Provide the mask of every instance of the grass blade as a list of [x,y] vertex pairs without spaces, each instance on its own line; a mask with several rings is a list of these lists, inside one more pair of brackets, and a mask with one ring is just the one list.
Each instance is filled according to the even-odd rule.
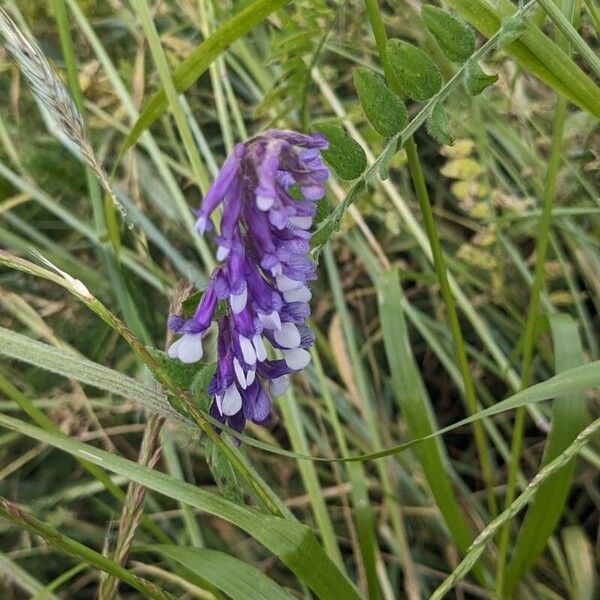
[[162,591],[152,583],[133,574],[96,551],[62,534],[51,526],[22,511],[18,506],[1,497],[0,498],[0,516],[17,526],[43,538],[49,544],[103,571],[111,574],[125,582],[152,600],[172,600],[172,596]]
[[[540,488],[526,515],[518,536],[512,559],[507,570],[506,581],[506,589],[510,596],[522,574],[534,564],[542,552],[563,511],[576,463],[571,462],[568,466],[547,480]],[[547,439],[542,464],[546,464],[568,447],[584,427],[587,419],[587,406],[584,392],[576,392],[555,399],[552,410],[552,428]],[[568,315],[556,315],[549,318],[553,338],[557,373],[583,364],[583,352],[576,324]]]
[[[410,341],[401,303],[402,292],[395,271],[389,271],[379,277],[376,285],[378,293],[380,319],[387,359],[392,378],[394,393],[412,437],[425,437],[437,429],[427,393],[410,347]],[[465,553],[474,538],[471,529],[463,517],[458,503],[454,495],[448,473],[452,471],[439,440],[432,440],[422,444],[415,450],[435,499],[453,539],[461,553]]]
[[565,467],[586,445],[600,430],[600,419],[596,419],[578,435],[574,442],[557,457],[540,470],[520,496],[482,531],[473,543],[468,553],[458,566],[440,586],[434,592],[429,600],[441,600],[461,578],[465,576],[477,561],[484,550],[488,542],[492,540],[500,529],[508,522],[533,499],[540,486],[548,479]]
[[[172,76],[173,82],[177,92],[181,93],[188,89],[208,68],[213,61],[230,45],[269,15],[283,6],[288,0],[256,0],[222,25],[208,38],[197,47],[191,53],[177,68]],[[150,127],[167,109],[168,103],[165,91],[161,90],[149,100],[122,146],[120,156],[133,145],[144,131]]]
[[177,563],[218,588],[234,600],[254,600],[261,598],[272,600],[293,600],[294,596],[288,593],[275,582],[256,568],[236,558],[217,550],[169,545],[159,545],[148,548]]
[[142,466],[128,460],[54,432],[49,432],[6,415],[0,415],[0,425],[7,428],[60,449],[74,456],[82,458],[138,483],[147,488],[221,518],[241,528],[277,556],[309,587],[323,600],[359,600],[360,596],[352,584],[334,564],[321,547],[309,527],[300,523],[241,506],[160,472]]
[[[519,39],[506,46],[507,52],[523,67],[561,95],[592,115],[600,118],[600,89],[568,56],[560,47],[543,34],[541,30],[530,22],[526,22],[526,29]],[[501,27],[502,20],[512,16],[516,11],[515,6],[507,0],[500,0],[492,6],[483,0],[448,0],[447,4],[455,10],[485,36],[489,38]]]

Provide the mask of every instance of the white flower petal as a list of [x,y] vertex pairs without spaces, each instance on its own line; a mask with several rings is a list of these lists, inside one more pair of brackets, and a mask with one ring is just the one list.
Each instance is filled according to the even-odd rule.
[[264,314],[258,313],[258,318],[265,328],[278,330],[281,329],[281,320],[278,311],[274,311],[269,314]]
[[247,302],[247,288],[245,285],[243,292],[237,295],[230,294],[230,302],[231,308],[234,314],[238,314],[243,311],[246,306]]
[[295,289],[299,288],[303,285],[301,281],[297,281],[290,278],[284,275],[276,275],[277,289],[280,291],[285,293]]
[[312,225],[313,220],[312,217],[306,216],[295,216],[289,218],[289,223],[294,226],[304,230],[309,230]]
[[241,409],[242,403],[242,397],[235,383],[228,387],[223,396],[221,403],[221,411],[223,415],[228,416],[235,415]]
[[262,362],[266,360],[267,356],[266,348],[265,347],[261,336],[257,334],[253,338],[253,343],[256,353],[257,360]]
[[268,211],[272,207],[274,203],[274,199],[270,197],[262,196],[256,196],[256,204],[260,211]]
[[202,337],[202,333],[189,333],[183,335],[179,342],[177,349],[177,356],[181,362],[188,364],[199,361],[203,357]]
[[282,376],[269,381],[269,391],[271,395],[275,397],[281,395],[285,393],[289,387],[290,383],[288,376]]
[[311,359],[310,353],[304,349],[298,348],[288,349],[282,351],[284,356],[285,361],[289,368],[295,371],[300,370],[307,366]]
[[281,263],[277,263],[272,269],[271,267],[271,274],[275,277],[282,274],[282,267]]
[[174,359],[178,358],[178,350],[180,343],[183,338],[180,338],[171,344],[167,351],[167,353],[169,357]]
[[256,353],[252,341],[245,337],[240,335],[239,339],[240,347],[245,362],[249,365],[254,365],[256,362]]
[[256,377],[256,371],[254,370],[250,370],[252,371],[248,371],[246,379],[247,386],[249,386],[255,381]]
[[217,395],[216,394],[215,399],[220,416],[221,415],[223,415],[222,408],[222,400],[223,396],[221,395]]
[[246,389],[247,385],[246,376],[242,367],[237,358],[233,359],[234,368],[236,375],[238,381],[243,389]]
[[283,323],[279,331],[275,331],[274,336],[276,342],[284,348],[297,348],[301,342],[301,336],[297,327],[292,323]]
[[220,262],[224,261],[229,255],[231,249],[223,246],[219,246],[217,250],[216,257],[216,261]]
[[312,294],[308,287],[303,285],[299,288],[284,292],[283,296],[286,302],[309,302],[312,297]]

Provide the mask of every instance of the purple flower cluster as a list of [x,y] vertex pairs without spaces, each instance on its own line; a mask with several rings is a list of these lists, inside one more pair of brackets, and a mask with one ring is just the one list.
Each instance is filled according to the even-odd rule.
[[[183,335],[168,349],[168,355],[185,363],[197,362],[203,357],[202,338],[211,324],[219,301],[227,301],[227,310],[218,320],[217,369],[207,391],[213,399],[209,414],[241,432],[247,420],[263,424],[271,413],[271,397],[284,393],[289,384],[287,375],[302,369],[310,362],[309,348],[314,342],[314,335],[306,324],[311,294],[306,282],[315,278],[315,266],[308,256],[311,225],[316,211],[315,202],[324,196],[324,183],[329,173],[321,159],[319,150],[327,147],[327,140],[320,134],[304,135],[290,131],[270,130],[242,144],[238,144],[225,163],[197,212],[197,231],[202,234],[213,227],[211,215],[219,205],[223,204],[220,232],[216,237],[218,266],[214,269],[194,315],[188,321],[177,315],[169,319],[169,329]],[[280,352],[282,359],[268,360],[265,341]]]

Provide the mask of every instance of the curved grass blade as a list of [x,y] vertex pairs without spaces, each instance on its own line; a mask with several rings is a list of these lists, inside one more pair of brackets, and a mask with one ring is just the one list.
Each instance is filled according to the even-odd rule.
[[475,540],[466,556],[457,567],[434,592],[429,600],[441,600],[454,586],[458,581],[464,577],[478,560],[485,548],[488,542],[492,540],[501,528],[531,501],[542,484],[566,466],[586,445],[600,430],[600,418],[594,421],[579,434],[573,443],[568,446],[562,453],[540,470],[520,496],[505,510],[486,527]]
[[[524,30],[520,37],[506,46],[506,51],[523,67],[561,95],[592,115],[600,119],[600,89],[557,44],[550,40],[542,31],[529,21],[522,21]],[[485,36],[489,38],[495,34],[502,25],[503,20],[511,19],[517,8],[507,0],[500,0],[492,5],[484,0],[447,0],[447,4],[455,10]],[[515,22],[515,26],[520,26],[519,22]]]
[[285,591],[281,586],[253,566],[223,552],[204,548],[185,547],[170,545],[157,545],[145,548],[158,553],[182,566],[213,585],[226,594],[234,600],[254,600],[261,598],[272,600],[293,600],[294,596]]
[[[394,393],[412,438],[420,438],[432,434],[437,428],[427,393],[410,347],[410,342],[401,302],[402,293],[395,270],[381,274],[376,283],[380,320],[387,360],[391,374]],[[453,492],[448,473],[452,471],[439,439],[434,438],[419,445],[415,450],[436,502],[454,541],[461,553],[465,553],[474,538],[474,534],[462,515],[459,505]]]
[[[568,466],[547,480],[540,488],[526,515],[518,535],[513,555],[507,571],[505,587],[509,595],[515,587],[520,577],[535,563],[542,552],[563,511],[576,463],[572,461]],[[542,461],[542,466],[546,464],[568,447],[584,427],[587,420],[587,410],[585,394],[580,391],[557,397],[552,406],[552,428],[548,436]],[[576,323],[567,315],[554,315],[549,318],[556,359],[556,371],[561,372],[583,364],[583,351]]]
[[360,596],[352,583],[341,572],[324,551],[309,527],[300,523],[239,505],[161,472],[140,465],[134,462],[54,432],[49,432],[14,418],[0,414],[0,425],[34,439],[41,441],[77,457],[81,457],[114,473],[122,475],[147,488],[230,522],[245,531],[279,558],[322,600],[360,600]]
[[[206,420],[246,444],[274,454],[290,458],[321,462],[362,462],[375,460],[403,452],[417,445],[474,422],[516,408],[562,396],[600,387],[600,360],[562,372],[555,376],[521,391],[472,416],[466,418],[422,437],[372,453],[345,457],[334,458],[313,456],[292,452],[260,441],[254,438],[236,431],[200,411]],[[99,388],[137,401],[148,407],[151,401],[156,406],[151,410],[160,411],[166,408],[168,401],[166,397],[135,380],[91,361],[84,360],[92,366],[95,379],[82,381]],[[46,369],[50,359],[47,354],[56,353],[57,349],[0,327],[0,354],[5,354]],[[72,370],[73,364],[79,369],[79,363],[70,363],[72,357],[66,353],[59,360],[61,371],[56,367],[49,369],[75,379],[80,371]],[[16,353],[15,339],[17,343],[28,345],[31,341],[40,348],[34,357],[28,353]],[[181,414],[174,412],[167,415],[175,419],[189,429],[189,421]],[[10,340],[11,345],[7,345],[6,340]],[[247,468],[251,470],[251,465],[247,464]]]
[[[207,70],[210,65],[226,48],[272,13],[283,6],[288,0],[256,0],[223,24],[209,37],[193,50],[189,56],[176,68],[172,76],[177,92],[181,93],[185,91]],[[123,144],[120,150],[119,157],[123,155],[137,140],[143,132],[147,129],[166,111],[168,104],[166,93],[162,90],[150,98]]]

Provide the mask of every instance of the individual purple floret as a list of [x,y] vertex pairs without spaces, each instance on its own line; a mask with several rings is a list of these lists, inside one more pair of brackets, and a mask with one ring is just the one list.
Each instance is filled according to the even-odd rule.
[[[212,214],[219,205],[223,206],[219,235],[215,236],[219,266],[214,269],[194,315],[187,321],[176,315],[170,317],[169,328],[182,336],[169,347],[168,355],[185,363],[197,362],[203,357],[202,338],[211,324],[219,300],[227,302],[227,313],[218,319],[218,348],[217,369],[207,391],[213,399],[209,414],[241,432],[247,420],[263,424],[271,413],[271,397],[284,393],[289,385],[288,375],[304,368],[310,361],[309,347],[314,343],[314,335],[305,322],[310,314],[311,293],[306,282],[316,278],[315,266],[308,256],[311,227],[316,210],[315,202],[324,196],[328,171],[321,159],[319,150],[327,147],[327,140],[320,134],[305,135],[288,131],[270,130],[234,148],[196,212],[196,229],[200,234],[213,229]],[[282,359],[268,360],[265,341],[278,351]]]

